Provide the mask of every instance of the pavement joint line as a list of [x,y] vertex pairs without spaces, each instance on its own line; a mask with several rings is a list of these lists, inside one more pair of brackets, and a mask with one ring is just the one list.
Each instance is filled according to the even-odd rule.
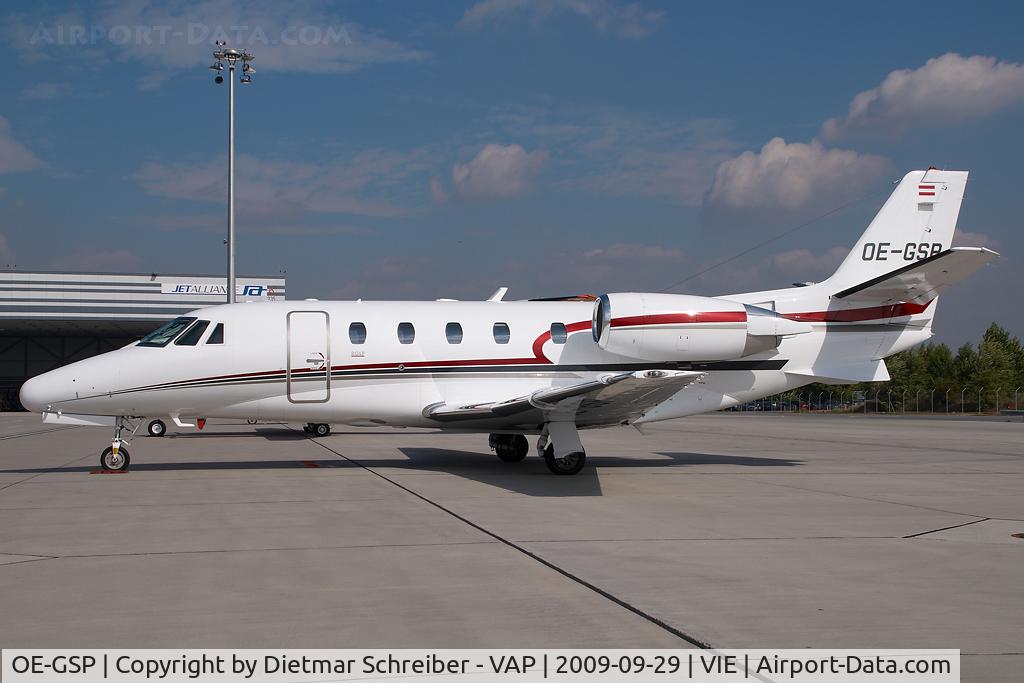
[[139,503],[80,505],[56,506],[29,506],[7,507],[0,505],[0,513],[7,511],[36,510],[77,510],[84,509],[137,508],[184,507],[219,506],[275,504],[348,502],[361,503],[388,500],[387,498],[348,498],[336,499],[332,498],[318,499],[270,500],[225,501],[199,502]]
[[[866,446],[871,446],[890,449],[894,448],[903,449],[923,450],[931,452],[944,452],[975,455],[977,452],[966,449],[943,448],[914,445],[913,443],[907,444],[881,443],[866,441],[854,441],[843,439],[843,445]],[[823,439],[791,436],[786,439],[797,441],[835,445],[836,439]],[[698,430],[685,430],[685,434],[698,434],[721,437],[721,433]],[[731,438],[759,439],[758,435],[747,435],[740,433],[730,433]],[[990,455],[1013,458],[1020,458],[1024,456],[1016,454],[1008,454],[991,452]]]
[[715,649],[711,644],[678,629],[652,614],[648,613],[575,574],[532,552],[520,545],[472,521],[467,518],[363,464],[326,445],[315,439],[311,438],[314,443],[323,448],[379,477],[413,496],[526,556],[631,612],[677,637],[701,649],[710,650]]
[[[498,541],[455,541],[453,542],[395,544],[363,544],[336,546],[311,546],[221,549],[209,549],[108,553],[82,554],[73,554],[50,556],[36,556],[32,559],[8,564],[18,564],[29,561],[59,559],[95,559],[99,558],[163,556],[212,554],[247,553],[294,551],[319,551],[387,548],[406,548],[473,545],[497,545]],[[18,553],[6,553],[0,552],[0,554],[22,555]]]
[[55,557],[34,557],[34,558],[22,560],[0,564],[0,572],[6,567],[16,566],[21,564],[32,563],[56,559],[59,559]]
[[87,455],[80,456],[52,469],[36,473],[25,478],[0,487],[0,492],[29,481],[44,474],[49,474],[68,466],[72,465],[89,457],[91,457],[91,453]]
[[[763,482],[768,485],[782,488],[786,488],[827,495],[831,495],[865,501],[888,504],[960,516],[982,518],[982,515],[960,512],[933,507],[864,496],[858,496],[853,494],[822,490],[806,487],[770,482]],[[745,475],[738,475],[720,474],[721,477],[740,479],[746,481],[752,481]]]
[[0,436],[0,440],[5,440],[25,437],[44,434],[78,428],[81,425],[64,425],[57,427],[29,432]]
[[901,538],[908,539],[915,538],[944,531],[955,529],[968,526],[992,519],[988,517],[974,520],[960,524],[948,526],[905,536]]
[[695,537],[673,538],[613,538],[591,539],[518,539],[520,543],[548,544],[561,543],[621,542],[693,542],[716,541],[784,541],[795,540],[799,541],[814,540],[896,540],[908,537],[893,536],[889,535],[883,536],[867,535],[865,536],[794,536],[790,537],[780,536],[724,537]]

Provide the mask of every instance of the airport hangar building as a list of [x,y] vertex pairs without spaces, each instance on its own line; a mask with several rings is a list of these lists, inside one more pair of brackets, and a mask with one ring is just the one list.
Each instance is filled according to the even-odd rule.
[[[226,302],[226,278],[206,275],[37,272],[4,269],[0,274],[0,410],[21,410],[17,395],[22,384],[29,378],[63,365],[121,347],[138,339],[167,321],[194,309]],[[281,277],[238,277],[236,284],[236,299],[241,302],[285,299],[285,279]]]

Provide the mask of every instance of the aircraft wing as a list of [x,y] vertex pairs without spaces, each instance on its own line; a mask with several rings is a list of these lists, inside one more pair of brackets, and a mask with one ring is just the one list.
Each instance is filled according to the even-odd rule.
[[954,247],[885,274],[835,294],[835,298],[853,301],[859,300],[883,303],[910,302],[923,304],[933,300],[943,290],[965,278],[976,270],[998,257],[998,253],[982,247]]
[[619,424],[633,420],[652,407],[666,400],[686,385],[702,377],[705,373],[684,371],[647,370],[607,375],[570,385],[542,389],[527,395],[508,400],[466,405],[433,404],[424,410],[424,416],[442,423],[481,421],[498,428],[535,428],[552,419],[573,419],[578,427],[586,427]]

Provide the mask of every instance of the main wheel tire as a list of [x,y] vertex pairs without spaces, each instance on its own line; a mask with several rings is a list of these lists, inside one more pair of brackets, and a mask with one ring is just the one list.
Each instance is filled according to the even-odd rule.
[[163,437],[166,432],[166,424],[161,420],[157,419],[150,422],[147,427],[148,434],[153,437]]
[[320,437],[325,437],[329,435],[331,431],[331,428],[329,424],[321,423],[316,424],[312,425],[312,432],[315,436]]
[[529,445],[527,440],[524,435],[510,434],[495,434],[493,433],[489,435],[489,447],[494,450],[499,459],[505,462],[518,462],[524,459],[529,451]]
[[108,447],[101,453],[100,460],[101,467],[107,471],[126,471],[130,463],[130,456],[128,451],[122,445],[115,456],[112,447]]
[[554,474],[559,475],[574,475],[581,471],[585,464],[586,458],[585,452],[581,451],[571,453],[561,458],[555,458],[553,445],[548,445],[544,452],[544,457],[545,463],[550,471]]

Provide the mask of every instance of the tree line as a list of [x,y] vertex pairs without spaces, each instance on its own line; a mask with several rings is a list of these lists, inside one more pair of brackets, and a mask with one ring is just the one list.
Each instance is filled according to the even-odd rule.
[[808,403],[813,409],[829,403],[822,396],[831,394],[832,406],[867,401],[869,409],[878,411],[981,412],[1024,406],[1024,344],[996,323],[991,323],[978,344],[965,343],[955,351],[945,344],[926,343],[885,359],[892,380],[884,383],[866,383],[842,386],[814,384],[784,395],[790,399]]

